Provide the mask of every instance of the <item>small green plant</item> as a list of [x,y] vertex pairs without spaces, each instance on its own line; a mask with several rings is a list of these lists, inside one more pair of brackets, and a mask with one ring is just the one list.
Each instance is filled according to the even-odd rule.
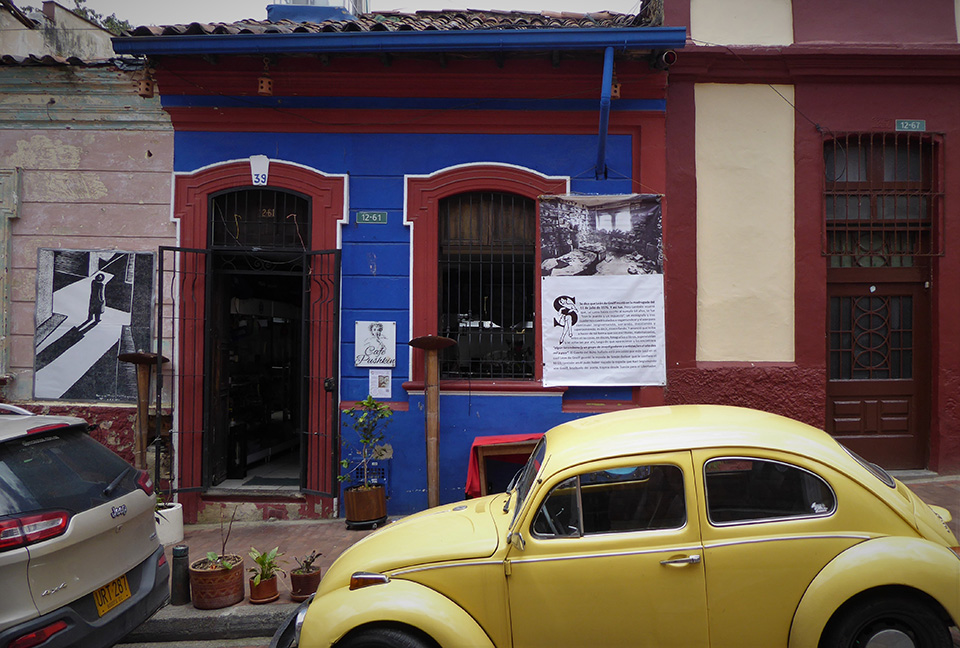
[[360,457],[351,468],[349,460],[345,459],[340,462],[345,472],[338,477],[342,481],[357,479],[354,474],[359,472],[361,477],[358,481],[362,482],[360,487],[370,489],[369,466],[370,462],[383,456],[384,450],[382,443],[384,436],[383,432],[393,413],[389,406],[374,399],[371,394],[364,399],[348,409],[341,410],[345,418],[342,422],[342,426],[351,428],[356,432],[360,445]]
[[283,574],[287,574],[280,566],[279,557],[283,555],[277,546],[268,552],[263,553],[252,546],[249,556],[255,561],[257,566],[247,570],[254,574],[253,581],[253,585],[259,585],[261,581],[275,577],[278,573]]
[[302,557],[295,557],[294,559],[298,566],[290,572],[292,573],[299,574],[306,574],[316,570],[314,563],[322,554],[317,551],[312,551],[312,552]]

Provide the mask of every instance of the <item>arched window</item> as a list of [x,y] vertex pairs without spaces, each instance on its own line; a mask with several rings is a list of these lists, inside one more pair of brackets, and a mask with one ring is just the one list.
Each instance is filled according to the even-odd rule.
[[[521,382],[541,379],[539,337],[536,333],[536,306],[539,296],[534,276],[539,257],[537,215],[539,196],[568,193],[570,181],[564,177],[550,177],[513,165],[486,163],[455,166],[426,176],[407,176],[405,222],[412,227],[412,338],[437,334],[457,340],[458,346],[443,351],[441,375],[446,380],[471,379],[471,388],[482,388],[481,380],[498,381],[495,388],[504,389],[503,379],[517,379],[516,388],[525,388]],[[423,381],[423,362],[415,355],[410,367],[413,382]]]
[[310,203],[308,198],[296,193],[272,189],[238,189],[211,195],[209,212],[210,222],[210,247],[214,249],[247,248],[297,250],[309,249],[310,233]]
[[439,205],[439,310],[438,333],[457,341],[457,346],[446,349],[441,362],[441,378],[505,378],[532,379],[534,375],[535,256],[536,212],[535,201],[515,194],[494,192],[470,192],[444,198]]

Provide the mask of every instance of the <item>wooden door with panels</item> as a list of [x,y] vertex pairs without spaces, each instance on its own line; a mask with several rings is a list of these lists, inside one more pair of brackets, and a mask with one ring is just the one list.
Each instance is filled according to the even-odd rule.
[[864,458],[891,469],[923,468],[927,464],[931,398],[931,319],[929,294],[931,258],[942,254],[942,176],[940,160],[943,136],[924,133],[834,133],[824,139],[824,191],[823,252],[827,260],[827,353],[826,430]]

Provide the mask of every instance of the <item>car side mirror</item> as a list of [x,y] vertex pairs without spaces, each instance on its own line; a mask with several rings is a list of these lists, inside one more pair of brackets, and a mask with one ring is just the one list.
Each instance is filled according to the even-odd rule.
[[508,536],[508,542],[517,549],[521,551],[525,549],[525,541],[522,536],[519,532],[511,532]]

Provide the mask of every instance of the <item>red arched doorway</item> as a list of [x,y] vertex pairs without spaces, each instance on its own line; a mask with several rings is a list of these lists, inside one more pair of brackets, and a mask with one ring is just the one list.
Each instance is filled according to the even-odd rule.
[[[174,214],[180,225],[180,248],[160,248],[160,328],[165,347],[174,360],[171,376],[165,382],[165,401],[172,404],[177,489],[188,520],[195,520],[206,498],[263,501],[259,486],[271,487],[275,500],[298,503],[301,516],[329,515],[335,491],[337,451],[337,357],[339,337],[339,224],[345,216],[345,178],[282,162],[270,162],[268,176],[254,176],[249,160],[214,165],[176,178]],[[282,461],[294,468],[280,476],[251,475],[262,464]],[[274,488],[278,479],[284,482],[282,490]]]

